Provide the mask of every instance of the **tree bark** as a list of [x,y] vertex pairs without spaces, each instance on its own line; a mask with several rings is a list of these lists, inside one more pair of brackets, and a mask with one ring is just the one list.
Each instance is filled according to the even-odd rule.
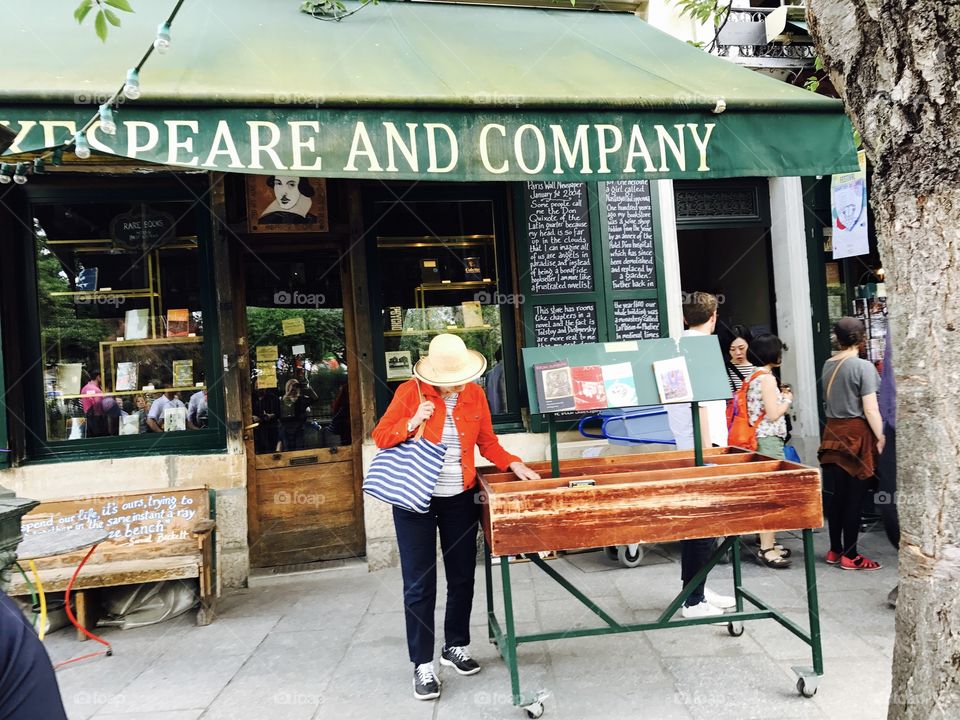
[[899,563],[900,581],[893,666],[893,682],[888,719],[960,718],[960,411],[960,132],[957,128],[958,60],[960,45],[960,0],[808,0],[808,16],[821,58],[864,142],[873,171],[871,195],[890,303],[897,387],[898,506],[901,524]]

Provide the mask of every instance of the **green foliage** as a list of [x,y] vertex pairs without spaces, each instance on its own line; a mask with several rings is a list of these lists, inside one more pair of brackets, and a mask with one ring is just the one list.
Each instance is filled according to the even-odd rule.
[[94,20],[95,32],[102,42],[106,41],[108,35],[109,25],[120,28],[121,24],[120,16],[110,8],[129,13],[135,12],[127,0],[82,0],[74,12],[74,17],[78,24],[82,24],[86,18],[95,7],[97,11]]
[[675,4],[680,10],[680,17],[688,16],[702,23],[707,23],[711,22],[716,26],[722,22],[723,18],[727,11],[727,4],[721,5],[721,0],[675,0]]
[[811,76],[804,81],[803,87],[808,90],[815,93],[818,91],[821,81],[819,77],[815,76]]

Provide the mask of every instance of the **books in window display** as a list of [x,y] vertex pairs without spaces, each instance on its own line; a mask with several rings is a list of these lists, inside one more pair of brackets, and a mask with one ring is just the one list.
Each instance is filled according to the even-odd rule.
[[574,399],[574,406],[577,411],[607,408],[608,407],[602,367],[596,366],[586,366],[574,367],[570,369]]
[[184,359],[182,360],[174,360],[172,363],[172,375],[174,387],[188,387],[193,385],[193,359]]
[[121,362],[117,364],[115,388],[116,391],[125,391],[136,390],[138,387],[137,383],[138,379],[138,366],[137,362]]
[[170,309],[167,313],[167,322],[166,337],[187,337],[189,334],[189,309]]
[[125,320],[124,337],[126,340],[147,339],[149,334],[149,322],[150,320],[149,309],[144,308],[142,309],[134,309],[125,311]]

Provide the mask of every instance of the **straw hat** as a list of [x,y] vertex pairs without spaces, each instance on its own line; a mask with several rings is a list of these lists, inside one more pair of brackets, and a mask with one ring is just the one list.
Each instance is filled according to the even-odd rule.
[[413,375],[422,381],[435,386],[455,386],[468,383],[478,378],[484,373],[487,363],[485,357],[477,351],[467,349],[462,339],[457,335],[445,333],[435,336],[430,342],[428,354],[417,362],[413,369]]

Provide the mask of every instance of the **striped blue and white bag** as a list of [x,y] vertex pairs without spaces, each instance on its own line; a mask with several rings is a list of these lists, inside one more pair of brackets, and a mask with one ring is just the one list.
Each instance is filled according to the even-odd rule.
[[363,491],[373,497],[405,510],[423,514],[429,510],[431,500],[443,463],[447,447],[421,438],[426,423],[422,423],[414,437],[396,446],[379,450],[373,459],[362,485]]

